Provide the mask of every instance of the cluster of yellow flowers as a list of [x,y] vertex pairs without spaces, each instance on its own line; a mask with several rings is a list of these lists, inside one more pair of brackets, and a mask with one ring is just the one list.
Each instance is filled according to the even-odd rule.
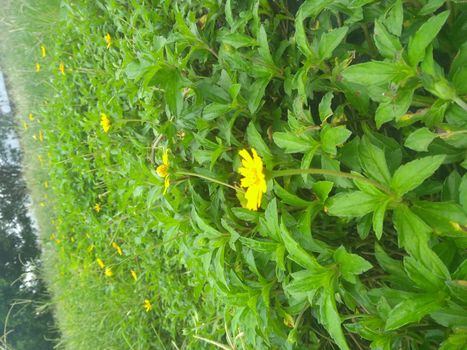
[[107,133],[109,131],[111,122],[110,121],[109,117],[104,113],[101,113],[101,121],[100,123],[102,127],[104,132]]

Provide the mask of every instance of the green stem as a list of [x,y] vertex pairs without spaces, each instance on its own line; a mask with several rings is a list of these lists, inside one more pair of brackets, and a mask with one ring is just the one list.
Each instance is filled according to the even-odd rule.
[[292,169],[272,171],[270,174],[271,178],[296,175],[307,174],[326,175],[347,178],[353,179],[365,182],[379,189],[388,194],[392,194],[392,191],[385,186],[373,180],[364,177],[360,175],[331,170],[314,168],[309,168],[307,169]]
[[183,171],[179,171],[175,174],[178,175],[183,175],[187,176],[196,177],[207,180],[211,182],[219,184],[232,189],[236,191],[241,191],[241,189],[237,187],[233,186],[229,184],[207,176],[195,173],[187,172]]

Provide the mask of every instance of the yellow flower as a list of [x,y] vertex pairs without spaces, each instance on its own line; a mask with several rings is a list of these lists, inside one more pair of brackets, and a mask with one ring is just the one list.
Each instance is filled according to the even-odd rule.
[[170,185],[169,172],[168,174],[169,168],[168,149],[166,149],[163,154],[162,160],[162,164],[157,167],[156,172],[160,177],[164,178],[164,195]]
[[41,68],[41,65],[39,63],[35,63],[35,70],[36,72],[40,72]]
[[25,122],[23,122],[23,127],[26,131],[28,128],[28,124]]
[[62,72],[60,73],[64,75],[65,73],[65,67],[63,62],[62,61],[59,65],[59,71]]
[[104,113],[101,113],[101,121],[100,123],[105,133],[107,133],[109,131],[110,127],[110,120],[108,116]]
[[113,276],[113,273],[110,267],[106,267],[108,268],[105,268],[105,274],[108,278],[109,277]]
[[28,117],[30,121],[33,121],[34,119],[33,115],[31,112]]
[[121,247],[115,242],[112,242],[112,247],[118,251],[116,252],[120,255],[124,254],[122,252],[122,251]]
[[148,312],[152,310],[152,305],[148,299],[146,299],[144,300],[144,304],[143,306],[146,312]]
[[49,184],[48,186],[48,181],[45,181],[43,184],[44,188],[48,188]]
[[110,34],[108,33],[107,32],[104,38],[107,45],[106,44],[107,49],[109,49],[111,45],[112,40]]
[[105,266],[104,262],[99,258],[96,259],[96,260],[100,268],[103,269]]
[[263,171],[263,163],[261,159],[258,155],[255,149],[251,149],[253,157],[252,157],[247,150],[243,149],[239,153],[242,158],[242,163],[243,167],[239,168],[239,173],[244,176],[241,180],[241,187],[247,188],[245,195],[247,201],[246,208],[250,210],[256,211],[261,204],[262,196],[267,190],[264,172]]
[[46,49],[44,45],[41,45],[41,54],[42,58],[46,57]]
[[101,210],[101,207],[99,203],[96,203],[94,207],[94,209],[98,214]]
[[39,139],[42,143],[43,139],[43,134],[41,130],[39,132]]
[[130,271],[131,273],[132,278],[136,281],[137,279],[137,275],[135,271],[133,270]]
[[92,244],[88,246],[87,250],[90,254],[95,248],[95,245],[93,244]]

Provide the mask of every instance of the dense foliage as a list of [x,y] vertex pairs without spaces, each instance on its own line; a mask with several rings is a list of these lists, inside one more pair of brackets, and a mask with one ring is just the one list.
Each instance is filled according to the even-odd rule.
[[[56,250],[55,272],[50,275],[66,346],[75,349],[120,349],[122,343],[132,349],[166,348],[281,349],[464,349],[467,345],[467,234],[467,110],[467,27],[467,7],[460,1],[417,0],[199,1],[107,1],[63,1],[53,36],[38,35],[34,53],[39,72],[34,74],[54,89],[47,100],[38,107],[25,137],[36,135],[40,163],[50,171],[48,204],[54,227],[49,244]],[[249,196],[239,173],[242,149],[259,154],[257,175],[264,169],[266,189],[257,211],[244,208]]]

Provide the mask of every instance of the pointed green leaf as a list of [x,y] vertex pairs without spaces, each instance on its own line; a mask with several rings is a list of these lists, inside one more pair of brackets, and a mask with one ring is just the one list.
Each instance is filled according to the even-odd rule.
[[419,186],[437,170],[442,164],[445,158],[444,154],[443,155],[432,156],[426,157],[409,162],[399,167],[395,172],[391,182],[391,186],[399,196],[401,196]]
[[407,138],[404,144],[407,147],[413,150],[421,152],[422,151],[427,151],[430,144],[437,136],[437,134],[433,133],[428,128],[424,127],[419,129],[418,129],[410,134]]
[[340,193],[333,197],[329,199],[328,206],[328,212],[330,215],[344,217],[359,217],[369,213],[375,210],[379,203],[379,198],[364,192],[360,191],[353,191],[355,192]]
[[448,10],[430,18],[423,24],[409,41],[408,48],[408,61],[410,65],[415,66],[422,61],[425,55],[425,51],[428,46],[434,39],[437,35],[443,26],[447,19],[450,13]]
[[348,31],[348,27],[344,26],[339,28],[338,28],[331,31],[322,35],[318,47],[319,57],[321,61],[325,60],[331,57],[334,50],[341,43]]

